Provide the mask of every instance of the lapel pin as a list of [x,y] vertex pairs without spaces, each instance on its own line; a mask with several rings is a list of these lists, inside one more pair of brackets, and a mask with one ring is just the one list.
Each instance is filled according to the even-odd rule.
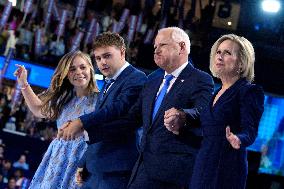
[[183,78],[181,81],[182,82],[184,82]]

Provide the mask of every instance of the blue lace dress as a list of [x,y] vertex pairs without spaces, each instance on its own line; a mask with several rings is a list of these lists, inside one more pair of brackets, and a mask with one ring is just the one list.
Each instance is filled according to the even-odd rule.
[[[70,141],[65,141],[62,139],[54,139],[49,146],[33,178],[29,188],[32,189],[76,189],[81,187],[76,185],[75,179],[75,175],[78,163],[80,159],[84,153],[87,147],[85,140],[86,136],[82,135],[74,140]],[[84,114],[94,111],[97,98],[97,94],[86,97],[74,97],[64,108],[60,116],[57,120],[57,127],[59,128],[65,123],[69,120],[73,120]]]

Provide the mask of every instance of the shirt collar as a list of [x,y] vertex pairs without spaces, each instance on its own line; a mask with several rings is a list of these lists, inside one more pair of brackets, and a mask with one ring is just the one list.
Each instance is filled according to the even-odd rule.
[[105,79],[109,80],[112,79],[116,80],[119,75],[125,70],[123,69],[126,69],[130,64],[126,61],[124,65],[114,74],[114,76],[110,78],[106,77]]
[[[176,79],[178,77],[183,70],[188,64],[188,62],[186,62],[183,64],[178,68],[171,73],[171,75],[173,75]],[[165,73],[164,77],[168,74],[170,74],[165,71]]]

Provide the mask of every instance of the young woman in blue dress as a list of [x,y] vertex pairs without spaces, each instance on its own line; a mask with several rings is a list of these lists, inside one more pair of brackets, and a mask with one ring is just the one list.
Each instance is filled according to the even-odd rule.
[[[74,51],[63,56],[54,72],[49,88],[38,96],[36,95],[27,81],[27,71],[23,65],[15,65],[19,68],[14,73],[17,78],[17,82],[21,87],[21,91],[26,103],[33,114],[38,117],[56,120],[58,130],[65,123],[73,120],[84,114],[89,113],[94,111],[97,99],[98,90],[95,79],[93,66],[90,57],[86,54],[79,51]],[[76,184],[75,177],[78,162],[84,153],[87,147],[86,141],[87,135],[82,131],[80,135],[75,140],[67,141],[56,138],[50,144],[34,176],[30,185],[31,189],[66,189],[81,188]]]

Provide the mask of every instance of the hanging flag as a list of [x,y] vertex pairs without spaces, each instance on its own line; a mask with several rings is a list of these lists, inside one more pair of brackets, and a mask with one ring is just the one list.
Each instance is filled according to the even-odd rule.
[[165,16],[160,23],[159,29],[165,28],[167,25],[167,16]]
[[93,38],[96,34],[97,26],[97,22],[95,18],[94,17],[89,25],[89,27],[84,40],[84,44],[86,45],[91,43]]
[[141,12],[138,17],[136,30],[137,32],[141,32],[141,28],[143,23],[143,13]]
[[31,13],[32,10],[33,0],[26,0],[24,7],[24,13],[27,14]]
[[10,60],[13,58],[14,54],[14,50],[16,49],[13,48],[9,48],[9,50],[7,56],[5,58],[4,65],[2,69],[2,73],[5,74],[7,70],[8,64],[9,66]]
[[31,18],[35,19],[37,15],[37,10],[38,9],[34,8],[32,13]]
[[13,58],[14,54],[14,48],[9,48],[9,50],[7,56],[5,57],[4,64],[1,70],[0,71],[0,89],[1,91],[3,86],[2,83],[3,79],[9,65],[11,59]]
[[84,15],[86,4],[87,1],[85,0],[79,0],[77,6],[75,14],[75,18],[82,18]]
[[8,2],[5,7],[3,12],[2,15],[0,22],[0,27],[2,30],[5,26],[10,15],[12,8],[12,3],[10,2]]
[[201,18],[201,12],[202,8],[201,1],[196,1],[195,6],[195,12],[194,17],[195,17],[199,19]]
[[181,28],[183,28],[184,12],[184,3],[185,1],[184,0],[180,0],[178,5],[179,19],[178,26]]
[[119,27],[119,23],[115,21],[112,23],[112,32],[114,33],[118,33]]
[[149,29],[147,32],[146,36],[144,40],[144,44],[150,44],[152,42],[154,35],[154,30],[153,29]]
[[84,34],[81,30],[80,33],[79,31],[73,39],[72,42],[72,46],[70,52],[73,51],[74,51],[80,48],[80,44]]
[[40,56],[41,52],[41,40],[43,36],[42,36],[43,34],[42,29],[38,29],[36,30],[35,39],[35,54],[36,56]]
[[45,27],[47,28],[49,24],[53,8],[54,0],[49,0],[48,5],[48,6],[45,18],[44,19]]
[[53,8],[53,12],[54,16],[57,21],[60,21],[60,17],[56,3],[54,1]]
[[131,15],[130,18],[128,33],[127,42],[128,40],[128,45],[131,43],[134,37],[136,29],[137,21],[137,16],[133,15]]
[[100,26],[98,22],[96,23],[95,36],[96,37],[99,35],[100,31]]
[[25,2],[24,0],[21,0],[20,5],[20,11],[23,12],[24,12]]
[[121,16],[118,24],[118,28],[117,33],[120,33],[123,29],[125,25],[125,23],[129,15],[130,10],[128,9],[124,9],[124,10]]
[[65,25],[67,18],[67,10],[63,10],[62,12],[60,21],[58,26],[56,32],[58,38],[63,35],[65,29]]
[[13,92],[11,100],[11,114],[15,113],[17,108],[20,104],[19,104],[22,100],[21,89],[22,85],[21,87],[18,82],[16,82],[14,91]]
[[33,0],[27,0],[24,5],[24,15],[22,20],[19,26],[21,27],[25,22],[27,15],[32,12],[32,6]]

